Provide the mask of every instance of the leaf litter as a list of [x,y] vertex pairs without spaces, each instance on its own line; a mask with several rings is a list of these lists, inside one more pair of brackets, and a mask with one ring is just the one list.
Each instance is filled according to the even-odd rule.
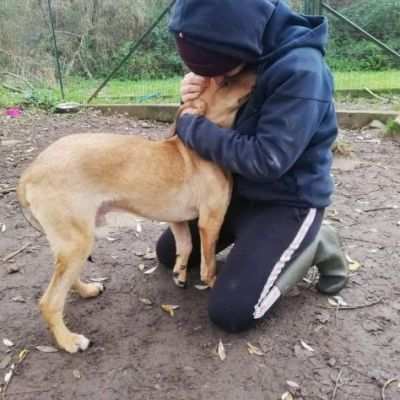
[[158,266],[156,266],[154,267],[144,271],[144,274],[148,274],[146,275],[154,273],[158,268]]
[[259,348],[253,345],[249,342],[247,343],[248,349],[249,354],[254,355],[260,356],[264,356],[264,355],[263,351]]
[[146,298],[140,298],[139,301],[146,305],[150,305],[149,306],[153,305],[153,303],[150,299]]
[[13,347],[14,345],[14,343],[10,340],[6,338],[3,339],[3,344],[7,347]]
[[357,261],[352,259],[347,253],[345,256],[349,264],[348,265],[349,269],[351,272],[355,272],[357,271],[361,268],[362,264],[361,263]]
[[181,306],[177,305],[163,304],[161,306],[162,310],[169,314],[172,317],[174,317],[175,313],[175,309],[176,310]]
[[315,352],[315,351],[312,347],[302,340],[300,340],[300,342],[303,348],[308,351],[311,352]]
[[222,362],[223,361],[226,359],[226,353],[224,345],[221,339],[218,344],[217,351],[217,353]]
[[56,347],[48,346],[36,346],[36,349],[41,352],[46,353],[53,353],[58,352],[58,349],[54,348]]

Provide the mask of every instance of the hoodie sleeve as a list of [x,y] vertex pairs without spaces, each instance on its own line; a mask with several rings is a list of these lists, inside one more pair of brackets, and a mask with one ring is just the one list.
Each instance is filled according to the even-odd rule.
[[177,133],[184,143],[197,152],[201,157],[214,162],[232,172],[243,176],[250,180],[262,182],[269,182],[277,180],[289,170],[307,147],[332,103],[315,99],[299,98],[276,93],[269,98],[263,105],[255,134],[253,133],[239,132],[233,129],[220,128],[205,118],[186,114],[179,119],[177,125]]

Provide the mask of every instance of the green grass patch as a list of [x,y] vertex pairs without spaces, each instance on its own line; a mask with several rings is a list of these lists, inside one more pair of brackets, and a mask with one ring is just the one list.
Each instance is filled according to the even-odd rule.
[[[134,103],[138,104],[161,103],[179,103],[179,92],[180,76],[166,79],[133,81],[122,80],[111,80],[91,104],[101,104]],[[391,71],[369,72],[335,72],[336,90],[342,93],[348,91],[359,91],[362,95],[364,89],[368,88],[376,93],[389,91],[400,92],[400,69]],[[58,87],[50,88],[38,88],[32,93],[21,94],[8,91],[0,86],[0,108],[24,103],[49,108],[61,100]],[[66,81],[65,86],[66,100],[81,103],[85,103],[89,97],[102,82],[98,80],[87,80],[74,78]],[[370,96],[365,91],[365,97]]]
[[343,72],[334,72],[335,78],[336,90],[341,91],[362,90],[366,88],[375,91],[400,91],[400,70],[391,70],[389,71],[375,71],[367,72],[363,71]]
[[386,128],[386,134],[390,136],[400,137],[400,120],[391,120],[387,123]]

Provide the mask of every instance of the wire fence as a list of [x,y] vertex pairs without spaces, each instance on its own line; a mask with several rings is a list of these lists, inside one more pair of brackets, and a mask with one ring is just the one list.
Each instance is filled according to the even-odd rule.
[[[0,0],[0,92],[0,106],[21,100],[44,105],[60,100],[60,92],[57,84],[59,76],[55,67],[51,32],[50,14],[53,17],[66,100],[85,103],[104,80],[105,76],[126,56],[144,32],[156,19],[171,1],[165,0],[132,1],[126,0],[63,0],[53,0],[52,6],[49,0],[26,0],[31,6],[12,0]],[[168,12],[161,21],[111,80],[97,95],[92,103],[175,103],[179,101],[179,83],[184,73],[184,68],[175,50],[173,39],[167,32]],[[328,62],[334,73],[338,95],[342,93],[366,96],[383,93],[400,93],[400,61],[386,51],[367,39],[348,24],[325,10],[323,12],[330,20],[330,41],[327,51]],[[395,51],[400,51],[400,2],[396,0],[357,0],[330,0],[327,4],[361,27],[372,33]],[[290,6],[298,12],[304,12],[306,0],[289,0]],[[49,5],[53,7],[53,14],[49,13]],[[143,15],[137,15],[140,8]]]

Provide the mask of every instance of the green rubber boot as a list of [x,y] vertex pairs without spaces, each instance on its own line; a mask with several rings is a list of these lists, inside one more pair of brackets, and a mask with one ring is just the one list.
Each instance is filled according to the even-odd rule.
[[275,286],[278,287],[281,295],[287,292],[305,276],[311,266],[316,265],[319,271],[320,277],[316,288],[322,293],[332,295],[338,293],[346,284],[348,277],[348,266],[340,244],[338,236],[335,230],[330,225],[322,225],[320,230],[316,238],[292,263],[287,266],[278,279]]

